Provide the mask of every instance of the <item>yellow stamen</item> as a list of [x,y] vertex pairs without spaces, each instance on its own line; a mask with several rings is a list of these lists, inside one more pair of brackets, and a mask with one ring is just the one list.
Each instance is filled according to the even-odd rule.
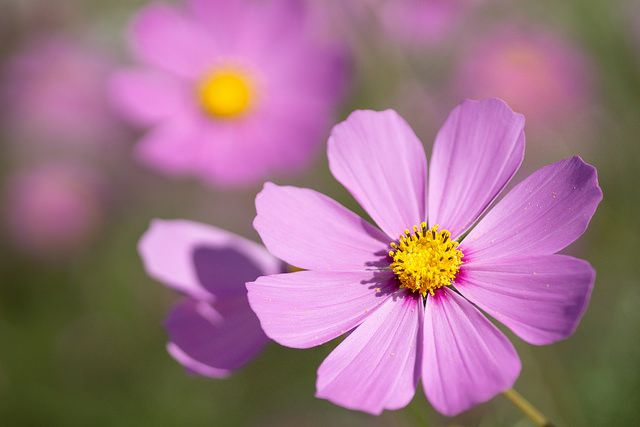
[[434,295],[435,290],[442,287],[451,285],[462,263],[463,253],[457,249],[459,243],[451,239],[450,231],[444,229],[439,231],[439,226],[435,225],[427,230],[427,225],[424,221],[419,227],[413,226],[413,233],[408,229],[398,238],[398,243],[394,242],[390,243],[391,249],[388,255],[394,259],[390,266],[400,282],[400,286],[419,293],[424,297],[428,293]]
[[243,114],[250,108],[254,97],[254,91],[252,83],[248,76],[244,73],[234,68],[224,68],[216,71],[206,76],[201,82],[198,88],[198,95],[199,101],[203,109],[210,115],[217,118],[234,118]]

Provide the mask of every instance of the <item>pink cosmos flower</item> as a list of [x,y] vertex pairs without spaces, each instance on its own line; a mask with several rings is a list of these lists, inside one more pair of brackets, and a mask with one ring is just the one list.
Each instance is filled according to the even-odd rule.
[[513,27],[504,27],[497,29],[470,45],[469,50],[460,64],[455,81],[457,93],[469,95],[480,98],[491,96],[499,96],[524,113],[539,128],[548,127],[550,123],[557,125],[578,117],[585,112],[592,95],[590,89],[591,74],[589,64],[583,52],[568,41],[552,33],[529,29],[525,30]]
[[156,2],[140,11],[131,25],[130,44],[142,65],[135,69],[120,71],[112,81],[112,97],[121,111],[136,122],[151,129],[138,146],[138,155],[143,162],[169,174],[198,176],[208,182],[223,184],[242,184],[256,181],[273,171],[298,169],[308,162],[319,144],[344,85],[344,69],[341,56],[335,50],[316,40],[300,2],[281,0],[262,2],[215,0],[189,0],[185,10]]
[[20,249],[33,255],[48,258],[53,258],[72,253],[86,245],[100,228],[104,220],[103,179],[92,170],[65,164],[45,164],[26,168],[12,174],[7,181],[5,197],[5,213],[8,234],[14,244]]
[[244,283],[264,274],[275,274],[282,271],[281,262],[269,254],[264,247],[231,233],[211,226],[184,220],[154,220],[139,242],[139,252],[149,275],[184,294],[182,300],[175,305],[167,317],[165,324],[169,337],[167,348],[171,356],[190,371],[203,376],[218,378],[227,376],[254,358],[263,348],[268,341],[248,304]]
[[393,111],[356,111],[333,129],[328,148],[330,169],[376,223],[377,228],[328,197],[309,189],[282,187],[267,183],[256,199],[257,213],[254,225],[272,255],[308,271],[261,277],[247,285],[249,301],[267,335],[282,345],[299,348],[314,347],[351,331],[318,369],[317,396],[343,406],[376,414],[408,405],[420,377],[428,400],[443,414],[455,415],[513,386],[522,366],[512,344],[485,316],[480,309],[506,325],[523,340],[536,345],[548,344],[567,337],[574,331],[586,307],[594,281],[594,271],[587,262],[557,253],[578,238],[585,230],[602,196],[595,168],[574,157],[549,165],[532,174],[484,213],[517,170],[525,153],[524,118],[499,100],[466,101],[454,109],[436,137],[429,173],[422,145],[406,122]]
[[106,82],[113,65],[108,55],[95,46],[90,46],[63,35],[51,35],[32,40],[20,51],[8,61],[3,74],[2,102],[7,104],[3,116],[5,129],[12,133],[16,140],[51,144],[81,146],[101,144],[113,145],[124,134],[123,125],[111,111],[106,94]]

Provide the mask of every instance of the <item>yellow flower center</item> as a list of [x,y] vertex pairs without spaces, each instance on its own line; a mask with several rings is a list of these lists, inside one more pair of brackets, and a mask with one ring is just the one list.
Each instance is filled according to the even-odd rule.
[[424,297],[428,292],[433,296],[436,289],[451,285],[456,276],[462,263],[463,253],[457,249],[459,243],[452,240],[449,230],[439,230],[438,224],[429,229],[424,221],[419,227],[413,226],[413,232],[406,228],[405,234],[400,236],[398,243],[394,242],[390,243],[391,249],[388,255],[394,259],[390,266],[398,279],[401,287],[406,288],[414,292],[418,292]]
[[234,118],[243,114],[250,108],[254,97],[254,92],[252,83],[246,74],[236,69],[229,68],[225,68],[216,71],[206,76],[201,82],[198,88],[198,95],[199,101],[203,109],[210,115],[217,118]]

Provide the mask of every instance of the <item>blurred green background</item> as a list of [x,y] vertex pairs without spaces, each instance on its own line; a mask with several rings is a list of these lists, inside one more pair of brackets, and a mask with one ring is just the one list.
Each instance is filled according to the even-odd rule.
[[[420,389],[408,408],[374,417],[340,408],[314,397],[316,368],[336,343],[302,351],[270,345],[265,353],[238,373],[222,381],[190,376],[166,354],[162,319],[177,295],[145,276],[135,244],[152,218],[186,218],[213,224],[258,240],[250,224],[255,212],[252,199],[261,186],[232,190],[215,189],[186,179],[173,180],[142,168],[127,155],[135,139],[130,136],[123,148],[113,148],[114,157],[93,159],[91,164],[102,169],[112,188],[102,227],[88,244],[71,256],[43,258],[16,248],[4,226],[0,244],[0,424],[6,426],[137,425],[362,426],[528,426],[533,425],[501,396],[454,419],[441,418],[429,405]],[[484,1],[467,18],[470,23],[441,47],[404,47],[389,41],[376,26],[347,24],[354,60],[350,94],[336,116],[336,123],[354,108],[396,108],[405,115],[429,150],[436,131],[447,113],[461,99],[441,93],[466,47],[489,28],[502,22],[526,23],[563,33],[588,56],[592,75],[590,98],[582,124],[549,132],[544,122],[527,135],[526,171],[576,153],[597,167],[604,198],[586,234],[570,251],[592,262],[598,274],[590,306],[574,337],[549,347],[528,346],[510,334],[524,363],[516,388],[560,426],[640,426],[640,289],[635,247],[640,231],[639,169],[640,155],[640,7],[632,1],[613,0],[521,1]],[[62,31],[97,43],[123,63],[129,63],[122,30],[142,1],[54,0],[0,0],[0,63],[13,55],[31,35]],[[361,212],[344,189],[331,178],[322,148],[312,168],[296,177],[275,177],[276,182],[312,187]],[[15,154],[13,135],[2,130],[1,176],[6,178],[24,158]],[[354,12],[343,2],[333,1],[333,13],[351,19]]]

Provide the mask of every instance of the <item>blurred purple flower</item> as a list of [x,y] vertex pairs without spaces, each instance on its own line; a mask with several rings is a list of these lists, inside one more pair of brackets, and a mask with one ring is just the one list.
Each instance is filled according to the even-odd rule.
[[459,67],[456,79],[456,93],[461,96],[480,98],[492,96],[501,97],[527,116],[536,127],[547,127],[551,124],[561,124],[566,120],[579,117],[589,106],[591,99],[591,70],[584,54],[567,40],[548,32],[528,30],[512,27],[502,27],[471,44]]
[[67,36],[49,35],[31,41],[7,63],[2,84],[2,101],[5,105],[3,119],[7,131],[12,134],[12,139],[37,144],[64,144],[76,147],[100,144],[114,144],[123,134],[123,126],[111,111],[106,94],[106,81],[112,69],[112,61],[95,46],[89,46]]
[[317,41],[302,3],[286,0],[259,2],[216,0],[188,0],[186,10],[163,4],[154,4],[144,8],[133,21],[130,34],[130,44],[142,65],[136,69],[122,71],[113,77],[112,92],[114,102],[125,115],[152,130],[139,142],[137,154],[142,161],[169,174],[197,176],[210,183],[234,185],[258,181],[267,174],[279,170],[291,171],[306,165],[322,140],[337,102],[345,86],[344,59],[337,50]]
[[264,247],[234,234],[208,225],[182,220],[154,220],[139,242],[139,252],[149,275],[185,295],[183,299],[173,307],[165,322],[169,337],[168,350],[173,357],[190,371],[200,375],[217,378],[227,376],[254,358],[263,348],[268,341],[247,301],[245,283],[265,274],[275,274],[282,271],[282,263],[268,253]]
[[521,182],[483,216],[484,212],[513,176],[524,158],[524,116],[514,113],[502,100],[493,100],[464,102],[453,111],[436,137],[427,181],[427,160],[422,145],[406,122],[393,111],[356,111],[333,129],[327,153],[331,170],[380,228],[375,227],[331,199],[313,190],[267,184],[256,200],[257,216],[253,224],[270,252],[286,262],[310,271],[265,276],[247,284],[249,301],[267,336],[284,345],[296,348],[313,347],[352,331],[323,362],[318,371],[317,396],[348,408],[379,414],[385,409],[399,409],[410,403],[421,376],[426,395],[436,409],[447,416],[457,414],[511,387],[520,373],[520,360],[510,341],[475,306],[485,311],[529,343],[540,345],[554,342],[572,335],[587,305],[595,276],[588,262],[557,253],[583,234],[602,197],[594,168],[576,156],[542,168]]
[[17,247],[36,256],[54,258],[76,252],[85,246],[101,226],[104,219],[103,209],[104,181],[92,170],[65,164],[47,164],[27,168],[10,176],[7,181],[5,207],[5,212],[9,236]]

